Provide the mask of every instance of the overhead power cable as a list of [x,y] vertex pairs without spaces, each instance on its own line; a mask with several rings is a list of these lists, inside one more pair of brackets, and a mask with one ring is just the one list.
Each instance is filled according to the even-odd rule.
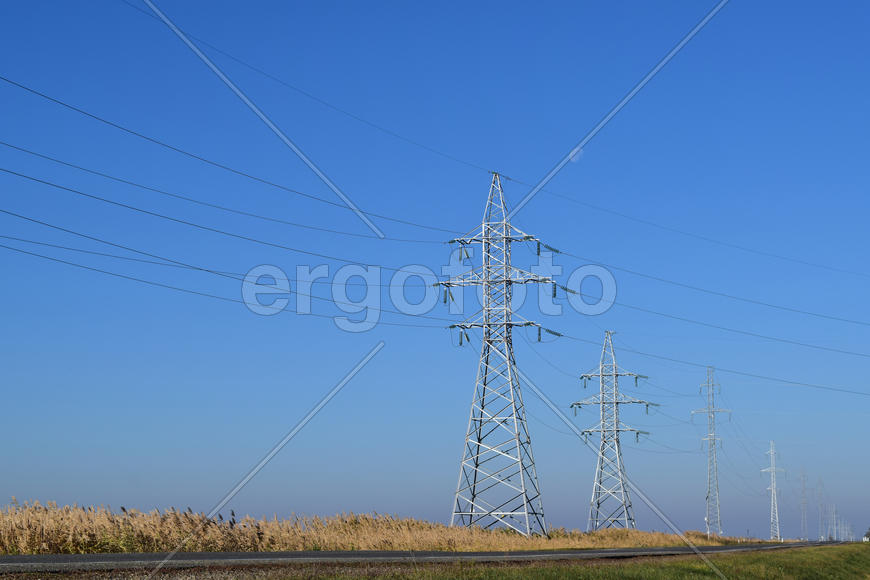
[[[210,160],[177,147],[147,136],[95,115],[0,75],[1,80],[55,103],[131,134],[199,160],[243,176],[292,193],[301,195],[323,203],[346,209],[344,205],[290,188]],[[696,291],[775,309],[826,319],[866,326],[870,326],[870,322],[857,320],[794,308],[708,289],[660,277],[582,257],[578,255],[547,246],[548,249],[582,260],[593,262],[619,271]],[[433,230],[455,234],[460,232],[455,230],[422,224],[371,212],[362,212],[370,216]],[[512,179],[518,183],[525,184],[522,180]],[[285,222],[289,225],[301,225],[296,223]],[[407,238],[401,241],[412,241]],[[220,208],[232,211],[228,208]]]
[[[346,210],[351,210],[346,205],[326,199],[285,186],[199,155],[136,131],[75,106],[56,98],[0,75],[0,80],[68,109],[134,136],[199,161],[235,174],[287,192],[319,202]],[[365,215],[403,224],[426,229],[456,234],[461,232],[402,219],[367,211],[362,211]]]
[[[327,259],[356,264],[358,261],[280,244],[207,226],[138,207],[92,194],[0,167],[0,171],[49,186],[81,196],[180,224],[250,242]],[[619,302],[614,303],[626,308],[684,322],[728,332],[799,346],[854,356],[870,358],[870,354],[802,342],[724,326],[660,312]],[[584,294],[559,284],[564,291],[583,296]],[[399,271],[400,269],[387,266],[379,266],[383,269],[393,271]]]
[[[223,301],[245,304],[243,300],[221,296],[145,279],[106,270],[25,250],[0,243],[0,248],[58,263],[64,264],[78,268],[148,285]],[[397,326],[424,328],[444,328],[440,325],[426,325],[385,321],[379,321],[378,324]],[[323,318],[334,318],[333,316],[324,314],[307,313],[305,314]],[[279,312],[294,312],[282,308]]]
[[[716,365],[716,371],[740,376],[789,385],[818,389],[870,397],[870,392],[861,391],[840,387],[798,381],[726,368]],[[690,361],[667,356],[650,353],[621,346],[621,350],[642,356],[648,357],[700,368],[707,368],[710,364]],[[586,339],[562,333],[555,333],[561,337],[579,342],[600,346],[600,341]]]
[[[0,167],[0,171],[49,186],[81,196],[180,224],[242,240],[312,256],[349,263],[360,263],[358,261],[280,244],[207,226],[138,207],[92,194]],[[803,342],[724,326],[652,310],[619,302],[613,302],[622,307],[692,324],[729,332],[803,347],[849,355],[870,358],[870,354]],[[578,295],[585,296],[581,293],[563,285],[557,285],[565,291]],[[400,269],[387,266],[379,266],[383,269],[393,271],[399,271]]]
[[[0,239],[4,239],[34,245],[113,259],[166,267],[193,270],[199,270],[199,268],[155,259],[152,260],[103,252],[76,247],[5,235],[0,235]],[[56,226],[37,220],[31,220],[35,223],[58,229],[75,235],[79,235],[95,241],[101,241],[97,238]],[[389,284],[378,284],[348,280],[343,285],[366,287],[389,287]],[[238,277],[245,277],[246,273],[233,272],[211,269],[207,271]],[[312,284],[331,285],[332,281],[321,279],[315,279],[307,281]],[[412,287],[427,288],[430,284],[411,284],[406,281],[402,287]],[[0,213],[4,213],[24,219],[31,219],[0,209]],[[102,243],[114,245],[103,239]]]
[[374,235],[340,230],[307,224],[300,223],[228,207],[145,185],[99,171],[87,168],[44,154],[9,143],[0,141],[0,145],[68,167],[148,191],[173,198],[235,214],[290,226],[341,235],[363,238],[416,243],[444,244],[445,242],[437,240],[426,240],[389,237],[380,238]]
[[[450,154],[403,135],[335,105],[256,66],[197,36],[185,32],[187,35],[208,48],[262,76],[332,110],[404,142],[460,164],[482,171],[489,172],[492,170],[475,163]],[[574,197],[547,189],[541,189],[542,193],[599,211],[665,231],[734,249],[780,260],[832,271],[868,277],[868,273],[837,267],[749,247],[680,229],[579,200]],[[159,23],[161,22],[154,14],[126,0],[121,0],[129,7]],[[502,174],[502,177],[528,187],[533,187],[532,183]]]
[[[781,343],[830,352],[865,358],[870,358],[870,354],[862,352],[854,351],[799,341],[786,338],[778,337],[716,324],[636,306],[614,300],[613,304],[621,307],[678,321],[723,331]],[[595,297],[559,284],[554,284],[554,289],[559,288],[568,293],[583,297],[594,299]]]
[[[815,262],[758,249],[690,232],[645,219],[632,216],[628,214],[582,201],[570,196],[544,189],[542,193],[580,205],[598,211],[606,213],[662,230],[725,247],[793,263],[836,272],[866,277],[870,277],[869,273],[837,267],[826,264]],[[511,180],[523,185],[531,186],[531,184],[515,179]]]
[[[364,262],[289,246],[219,229],[148,210],[85,192],[4,168],[0,167],[0,171],[15,176],[98,201],[127,209],[133,211],[206,231],[271,247],[331,260],[353,264],[359,264]],[[401,269],[380,265],[383,270],[398,271]]]
[[[289,83],[270,73],[235,56],[209,42],[182,29],[185,35],[210,49],[256,73],[332,110],[395,138],[439,156],[481,171],[490,172],[490,170],[482,166],[455,156],[400,134],[388,128],[365,119],[355,114],[326,101],[302,89]],[[154,14],[126,0],[121,0],[128,6],[149,17],[156,22],[162,24],[161,20]]]
[[628,273],[636,276],[699,292],[726,298],[733,300],[788,312],[801,314],[824,319],[864,326],[870,326],[870,322],[805,310],[717,291],[641,272],[590,258],[586,258],[570,252],[546,246],[548,250],[586,262],[600,265],[610,269]]
[[[244,304],[244,301],[183,288],[126,275],[44,255],[1,244],[2,248],[12,251],[79,268],[150,285],[221,300]],[[837,392],[870,397],[870,393],[839,387],[798,381],[753,373],[716,366],[717,370],[725,373],[789,385]],[[643,356],[695,367],[706,368],[709,364],[690,361],[646,352],[621,346],[621,350]],[[545,329],[550,333],[562,338],[593,345],[599,346],[599,341],[590,340]],[[407,323],[380,321],[379,324],[431,328],[443,328],[443,325],[418,325]],[[119,245],[117,245],[134,252],[141,251]],[[312,315],[328,318],[333,318],[329,315]],[[193,268],[209,272],[209,269],[194,267]],[[102,241],[97,238],[90,237],[96,241]],[[77,234],[87,237],[87,234]],[[69,233],[76,233],[68,229]],[[320,298],[315,296],[311,295],[312,298]],[[14,214],[0,210],[4,213]]]
[[[149,263],[166,266],[174,266],[207,273],[230,279],[244,283],[248,283],[244,274],[234,273],[207,268],[135,248],[58,226],[6,210],[0,209],[0,213],[4,213],[28,221],[93,241],[163,261],[161,262],[154,261]],[[441,322],[452,323],[452,319],[436,316],[420,314],[410,314],[395,310],[378,307],[378,311],[384,313],[425,318]],[[318,300],[346,306],[359,306],[352,303],[296,291],[296,294]],[[85,250],[83,252],[124,259],[131,259],[126,257],[110,255],[97,252],[90,252]],[[62,248],[75,251],[83,251],[73,248]],[[54,244],[41,244],[49,247]],[[4,238],[11,238],[8,236],[0,236]],[[30,242],[40,244],[40,242]]]

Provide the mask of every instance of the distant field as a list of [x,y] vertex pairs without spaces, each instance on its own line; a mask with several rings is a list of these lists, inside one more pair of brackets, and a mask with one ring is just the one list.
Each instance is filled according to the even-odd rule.
[[[608,530],[592,533],[554,529],[550,538],[527,538],[513,532],[449,527],[439,524],[393,516],[348,514],[325,518],[255,519],[250,517],[208,520],[205,515],[173,509],[146,513],[121,508],[120,513],[104,508],[13,503],[0,512],[0,554],[55,554],[171,551],[180,546],[182,551],[406,550],[487,551],[506,551],[579,548],[651,547],[684,545],[676,535],[632,530]],[[723,537],[709,540],[701,532],[687,532],[688,537],[698,545],[718,545],[738,543],[742,539]]]

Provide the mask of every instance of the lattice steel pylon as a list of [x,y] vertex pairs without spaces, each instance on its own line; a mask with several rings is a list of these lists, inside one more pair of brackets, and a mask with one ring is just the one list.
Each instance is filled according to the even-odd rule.
[[719,496],[717,445],[719,439],[716,434],[716,413],[729,413],[729,410],[716,408],[715,403],[715,389],[720,386],[714,381],[714,370],[713,366],[707,366],[707,381],[700,387],[706,390],[707,405],[704,409],[692,411],[693,414],[702,413],[707,414],[707,434],[701,439],[707,443],[707,476],[705,525],[708,538],[713,534],[722,535]]
[[825,509],[826,511],[824,485],[820,476],[817,484],[816,491],[816,495],[818,507],[818,535],[819,541],[824,541],[827,539],[825,535],[826,528],[825,527]]
[[636,528],[631,500],[626,478],[620,443],[620,432],[645,433],[629,427],[620,421],[619,410],[622,404],[643,404],[649,407],[652,403],[621,394],[619,390],[619,377],[628,376],[637,380],[646,376],[620,370],[616,363],[612,341],[612,331],[606,331],[598,372],[584,374],[580,377],[584,382],[584,389],[588,379],[599,378],[600,394],[570,405],[575,409],[587,405],[598,405],[600,410],[600,418],[597,425],[582,432],[586,435],[599,434],[600,445],[594,481],[587,529],[591,531],[611,527]]
[[480,244],[482,252],[482,265],[440,284],[445,287],[445,301],[453,287],[483,286],[483,309],[463,323],[452,325],[462,334],[473,327],[483,331],[480,360],[450,525],[480,526],[486,528],[502,525],[526,535],[547,533],[540,491],[512,345],[512,330],[518,326],[538,326],[512,312],[511,301],[513,284],[554,283],[551,278],[539,276],[513,267],[511,263],[511,245],[517,242],[540,241],[510,225],[499,173],[493,173],[482,225],[463,237],[451,240],[463,249],[472,244]]
[[774,441],[770,440],[770,448],[767,453],[770,457],[770,466],[760,471],[770,473],[770,486],[769,488],[771,501],[770,510],[770,540],[781,540],[779,520],[776,478],[777,471],[784,471],[783,469],[776,467],[776,454]]
[[809,536],[807,516],[808,504],[806,481],[806,474],[802,469],[800,474],[801,488],[800,504],[801,514],[801,533],[800,540],[809,541]]

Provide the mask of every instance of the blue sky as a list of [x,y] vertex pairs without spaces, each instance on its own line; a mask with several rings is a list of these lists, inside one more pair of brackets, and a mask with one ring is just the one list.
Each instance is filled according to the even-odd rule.
[[[476,367],[476,347],[456,347],[442,320],[381,314],[381,321],[420,324],[419,328],[380,324],[366,333],[341,332],[329,317],[344,314],[326,301],[313,302],[315,316],[251,314],[244,306],[119,279],[0,248],[7,281],[0,289],[4,328],[0,358],[7,405],[2,426],[0,497],[114,506],[207,509],[380,339],[387,347],[226,508],[251,514],[377,511],[444,521],[449,516]],[[596,262],[776,305],[869,323],[865,249],[868,177],[868,7],[851,3],[751,3],[734,0],[547,187],[575,202],[543,192],[517,215],[514,225],[588,261],[556,256],[566,270]],[[185,31],[321,100],[314,100],[204,46],[203,50],[364,210],[454,231],[467,231],[480,222],[491,169],[524,182],[537,182],[714,4],[683,1],[667,3],[551,4],[532,10],[518,3],[406,5],[163,2],[158,5]],[[615,270],[617,302],[715,325],[857,353],[844,354],[722,331],[617,306],[598,316],[539,316],[544,326],[597,343],[613,328],[619,363],[652,379],[630,393],[662,404],[656,411],[628,410],[624,418],[651,435],[624,445],[628,473],[682,528],[703,528],[705,461],[700,444],[703,421],[688,414],[704,404],[697,391],[705,369],[636,354],[631,350],[789,380],[866,392],[868,327],[730,300]],[[3,76],[164,142],[329,201],[336,198],[163,24],[117,0],[91,3],[33,2],[6,6],[2,27]],[[784,534],[799,534],[798,477],[803,468],[812,487],[821,476],[828,496],[860,532],[870,521],[865,495],[867,397],[719,372],[723,405],[734,412],[722,424],[722,520],[727,533],[767,534],[767,483],[760,473],[769,439],[775,439],[786,475],[779,503]],[[363,235],[370,232],[351,212],[301,198],[166,150],[1,82],[4,142],[150,186],[259,214]],[[101,203],[9,174],[1,174],[2,209],[174,259],[232,273],[271,263],[291,273],[298,267],[337,262],[245,242]],[[437,272],[447,262],[449,233],[379,220],[388,236],[426,241],[418,243],[348,237],[264,222],[148,193],[0,146],[0,167],[160,213],[296,248],[389,268],[421,263]],[[547,519],[554,525],[584,528],[595,458],[529,392],[525,395]],[[596,365],[601,346],[562,339],[535,345],[516,339],[517,363],[561,406],[587,396],[575,376]],[[238,299],[239,282],[202,273],[4,241],[8,245],[143,279]],[[102,252],[123,252],[7,215],[0,216],[3,235]],[[433,153],[325,106],[324,102],[458,160]],[[665,526],[636,499],[638,525],[648,530]],[[519,200],[529,187],[505,180],[508,202]],[[516,264],[528,268],[534,255],[516,251]],[[441,303],[428,315],[453,319]],[[583,412],[574,419],[582,428],[595,420]]]

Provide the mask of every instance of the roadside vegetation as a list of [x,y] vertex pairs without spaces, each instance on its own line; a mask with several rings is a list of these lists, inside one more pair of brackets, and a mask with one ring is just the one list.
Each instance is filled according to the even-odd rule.
[[[118,512],[105,507],[58,506],[53,503],[42,505],[37,502],[18,503],[14,501],[0,512],[0,554],[61,554],[127,552],[167,552],[181,546],[181,551],[277,551],[322,550],[510,551],[579,548],[649,547],[683,545],[682,539],[673,534],[614,529],[591,533],[553,529],[550,538],[535,537],[529,538],[504,530],[488,531],[475,528],[451,528],[441,524],[387,515],[345,514],[329,517],[294,517],[287,519],[256,519],[251,517],[207,518],[204,514],[177,510],[142,512],[122,507]],[[686,532],[697,545],[717,545],[738,543],[746,539],[717,536],[709,540],[701,532]]]

